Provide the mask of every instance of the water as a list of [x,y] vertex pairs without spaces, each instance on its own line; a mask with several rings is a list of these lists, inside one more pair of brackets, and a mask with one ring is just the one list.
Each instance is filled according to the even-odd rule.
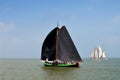
[[0,59],[0,80],[120,80],[120,59],[110,59],[101,61],[97,61],[89,59],[84,59],[83,58],[84,62],[82,62],[80,67],[79,68],[73,67],[44,67],[42,63],[40,63],[39,59],[4,59],[1,61]]

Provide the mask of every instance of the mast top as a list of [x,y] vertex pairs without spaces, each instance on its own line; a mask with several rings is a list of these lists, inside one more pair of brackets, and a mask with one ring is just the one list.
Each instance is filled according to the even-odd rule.
[[59,27],[59,22],[57,22],[57,27]]

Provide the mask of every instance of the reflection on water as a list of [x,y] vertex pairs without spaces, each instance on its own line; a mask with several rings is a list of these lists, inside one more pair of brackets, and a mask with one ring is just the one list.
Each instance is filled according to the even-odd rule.
[[44,77],[48,80],[71,80],[71,76],[76,75],[75,72],[79,69],[77,68],[73,67],[75,68],[67,67],[69,68],[63,67],[42,67],[42,68],[46,75]]
[[75,67],[44,67],[42,63],[37,59],[5,59],[1,61],[0,61],[0,65],[1,64],[1,62],[3,67],[1,69],[1,65],[0,66],[0,80],[114,80],[119,80],[120,76],[120,59],[111,59],[103,61],[96,61],[88,59],[84,59],[84,61],[81,65],[81,66],[77,68]]

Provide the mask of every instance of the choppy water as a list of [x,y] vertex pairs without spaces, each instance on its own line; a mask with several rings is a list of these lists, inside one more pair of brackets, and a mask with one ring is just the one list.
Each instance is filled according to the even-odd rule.
[[82,62],[80,67],[78,68],[68,67],[70,68],[62,67],[44,67],[42,63],[40,63],[39,59],[5,59],[1,61],[0,62],[0,80],[120,80],[120,59],[110,59],[101,61],[97,61],[89,59],[84,59],[83,58],[84,62]]

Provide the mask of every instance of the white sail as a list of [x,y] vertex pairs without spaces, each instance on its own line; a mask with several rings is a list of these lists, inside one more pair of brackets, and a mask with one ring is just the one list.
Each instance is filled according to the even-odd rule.
[[98,49],[96,47],[95,49],[95,53],[94,54],[95,58],[98,58],[99,57],[98,53]]
[[92,51],[91,58],[96,59],[105,59],[106,57],[106,55],[105,50],[104,52],[100,46],[97,47],[99,48],[96,48]]
[[102,56],[102,49],[99,45],[98,50],[98,56],[99,54],[98,58],[101,58]]
[[96,47],[93,51],[92,49],[91,58],[95,59],[98,58],[98,49]]
[[103,53],[102,57],[105,58],[106,58],[106,54],[104,50]]

